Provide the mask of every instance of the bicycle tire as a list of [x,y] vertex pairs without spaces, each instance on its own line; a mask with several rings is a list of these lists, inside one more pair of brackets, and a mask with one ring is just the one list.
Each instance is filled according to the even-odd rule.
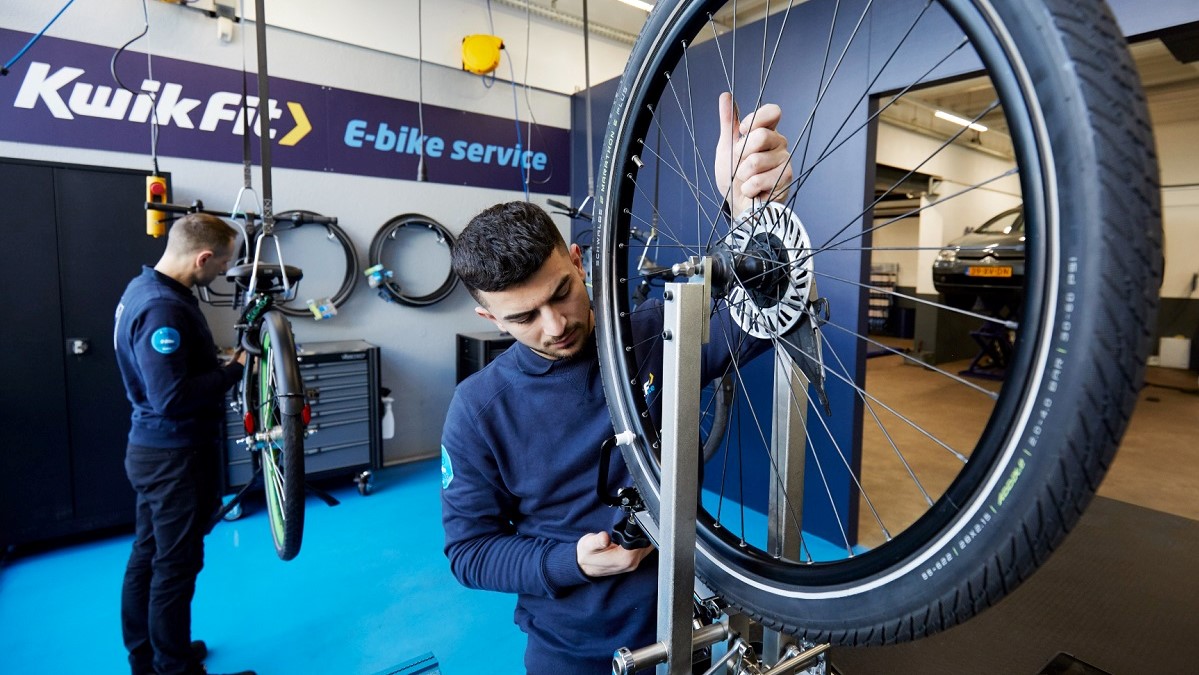
[[293,334],[287,319],[279,313],[271,311],[263,316],[259,337],[262,348],[254,383],[256,431],[264,438],[259,450],[271,535],[278,557],[286,562],[299,554],[302,542],[305,510],[304,429],[303,412],[305,397],[302,378],[299,371]]
[[[455,239],[452,233],[437,221],[419,214],[403,214],[387,221],[376,233],[371,242],[369,253],[369,266],[374,267],[383,264],[383,251],[386,244],[396,236],[398,232],[407,227],[426,228],[435,234],[440,242],[445,244],[448,249],[453,247]],[[425,294],[412,294],[403,289],[401,284],[387,280],[380,284],[382,293],[388,298],[402,305],[418,307],[433,305],[447,298],[458,284],[458,277],[449,264],[447,255],[447,275],[438,287]]]
[[[335,241],[343,250],[346,271],[338,290],[329,298],[334,308],[340,308],[355,290],[360,275],[360,271],[356,251],[352,241],[343,228],[333,223],[323,223],[318,226],[325,228],[329,239]],[[275,307],[289,317],[305,317],[315,320],[314,314],[305,306],[294,307],[286,302]],[[281,221],[276,224],[276,236],[287,229],[294,229],[299,226],[285,227],[280,226],[286,218],[296,213],[317,216],[321,215],[314,212],[303,209],[286,211],[275,215]]]
[[700,434],[702,441],[702,455],[705,463],[715,457],[725,443],[728,426],[730,409],[735,398],[735,383],[731,375],[726,373],[708,384],[704,389],[708,400],[701,403]]
[[[849,645],[886,644],[918,638],[962,622],[1009,593],[1041,564],[1077,521],[1113,459],[1141,384],[1158,300],[1162,263],[1156,163],[1143,96],[1122,37],[1108,9],[1098,0],[947,0],[932,6],[968,37],[991,76],[1012,134],[1021,194],[1030,223],[1026,295],[1010,369],[979,434],[940,493],[900,531],[883,530],[881,543],[859,551],[849,535],[840,558],[806,558],[777,557],[703,508],[697,520],[696,571],[724,600],[768,626],[815,641]],[[657,429],[639,385],[644,349],[634,338],[629,302],[636,250],[628,231],[639,212],[637,180],[674,169],[684,182],[692,167],[653,155],[646,141],[659,115],[677,104],[684,128],[692,83],[687,48],[722,2],[658,3],[634,47],[613,106],[605,138],[596,211],[596,316],[602,375],[615,428],[635,438],[621,450],[651,515],[659,517]],[[828,381],[830,397],[848,401],[849,428],[863,432],[866,408],[878,419],[864,383],[856,379],[866,368],[841,364],[825,371],[844,370],[846,381]],[[705,189],[697,177],[678,191],[692,196],[699,223],[723,223],[717,208],[700,201]],[[857,486],[852,495],[866,499],[852,456],[820,458],[814,440],[809,450],[821,474],[843,461]],[[813,119],[825,90],[823,67],[817,103],[799,110],[766,94],[760,101],[780,103],[788,116]],[[860,315],[846,322],[855,346],[844,358],[864,363]],[[838,162],[848,171],[871,165],[855,143]],[[815,1],[800,5],[804,18],[825,18],[829,12]],[[706,252],[701,238],[689,244],[678,229],[677,247],[696,255]],[[832,199],[829,194],[805,194],[802,182],[789,203]],[[825,244],[810,249],[817,271]],[[737,40],[724,35],[709,40],[718,47]],[[840,344],[820,336],[826,351]],[[893,17],[901,3],[886,4]]]

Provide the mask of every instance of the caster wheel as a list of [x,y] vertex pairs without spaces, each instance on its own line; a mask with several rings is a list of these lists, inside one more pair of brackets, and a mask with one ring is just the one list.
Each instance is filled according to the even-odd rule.
[[223,515],[223,520],[231,522],[239,519],[243,514],[242,505],[239,503]]
[[364,471],[355,477],[355,482],[357,485],[358,492],[363,496],[369,496],[373,491],[373,474],[368,471]]

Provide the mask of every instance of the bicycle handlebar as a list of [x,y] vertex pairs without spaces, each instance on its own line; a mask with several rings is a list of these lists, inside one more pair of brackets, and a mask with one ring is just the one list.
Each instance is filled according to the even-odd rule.
[[[200,213],[226,218],[230,218],[234,217],[232,213],[225,211],[212,210],[204,208],[204,203],[200,200],[196,200],[191,205],[151,202],[144,202],[145,209],[149,211],[159,211],[169,213],[187,214]],[[260,215],[249,212],[237,213],[238,217],[244,217],[248,220],[257,220],[262,219]]]
[[220,216],[228,216],[226,212],[213,211],[205,209],[202,201],[197,200],[190,205],[185,205],[168,203],[150,202],[145,202],[144,206],[146,210],[153,210],[171,213],[189,214],[194,213],[203,213]]
[[291,223],[297,226],[305,224],[338,225],[338,218],[322,216],[310,212],[298,211],[292,211],[274,215],[276,223],[284,222]]
[[558,213],[565,215],[573,219],[583,219],[589,221],[593,219],[590,213],[583,212],[576,208],[569,205],[553,199],[547,199],[547,204],[556,209],[559,209]]
[[[197,200],[190,205],[152,202],[145,202],[144,206],[146,210],[159,211],[169,213],[185,214],[200,213],[226,218],[236,217],[231,212],[206,209],[202,201]],[[308,212],[298,211],[293,211],[275,216],[275,222],[286,222],[297,226],[305,224],[335,225],[339,222],[337,217],[327,217]],[[261,220],[261,215],[250,212],[239,212],[236,216],[251,221]]]

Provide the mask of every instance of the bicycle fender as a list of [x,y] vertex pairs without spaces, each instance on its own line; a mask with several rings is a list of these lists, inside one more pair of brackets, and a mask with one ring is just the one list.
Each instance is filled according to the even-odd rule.
[[305,404],[305,394],[297,362],[294,338],[289,322],[281,313],[271,311],[263,316],[262,330],[270,336],[271,350],[271,358],[277,371],[281,376],[278,385],[280,393],[280,407],[283,413],[289,415],[300,415]]

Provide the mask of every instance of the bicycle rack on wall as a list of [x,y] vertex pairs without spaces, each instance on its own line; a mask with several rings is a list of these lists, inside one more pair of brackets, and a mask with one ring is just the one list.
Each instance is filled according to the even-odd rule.
[[360,267],[355,249],[347,233],[338,224],[336,217],[326,218],[320,214],[306,210],[290,210],[275,214],[275,231],[276,235],[286,231],[294,230],[307,223],[317,223],[325,228],[327,241],[337,246],[341,251],[345,266],[345,272],[337,290],[333,295],[326,297],[317,296],[300,306],[278,305],[277,309],[287,316],[294,317],[304,317],[318,321],[331,318],[337,314],[337,309],[345,303],[354,291],[360,274]]
[[438,245],[451,250],[456,239],[448,229],[433,219],[420,214],[408,213],[389,219],[375,234],[370,245],[367,269],[363,271],[371,288],[377,289],[377,294],[386,301],[414,307],[422,307],[438,303],[448,297],[457,286],[458,278],[451,266],[447,264],[446,276],[438,287],[426,293],[415,293],[403,286],[395,276],[395,270],[388,269],[385,260],[385,249],[401,232],[408,231],[413,233],[426,232],[434,236]]

